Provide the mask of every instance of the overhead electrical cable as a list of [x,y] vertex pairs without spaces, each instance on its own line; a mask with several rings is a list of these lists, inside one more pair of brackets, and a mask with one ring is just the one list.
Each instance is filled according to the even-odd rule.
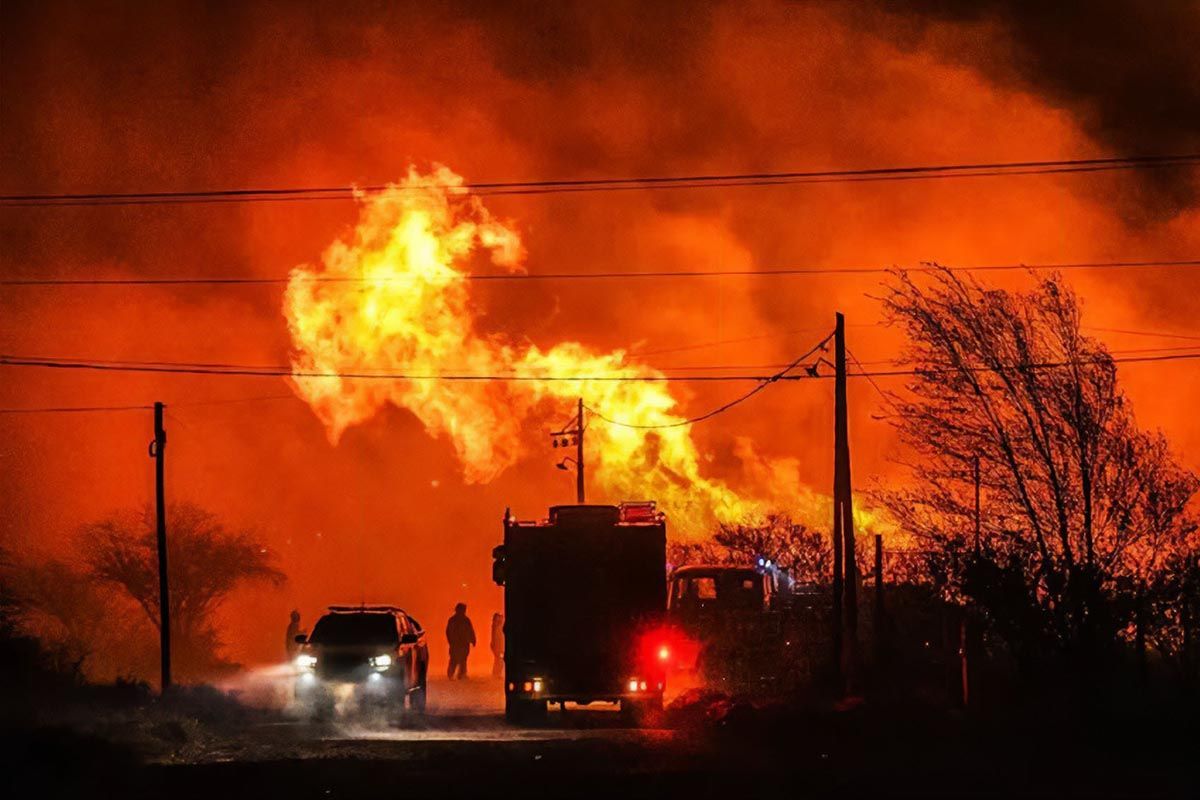
[[[737,187],[815,183],[947,179],[978,177],[1191,167],[1200,164],[1200,154],[1179,154],[948,164],[847,169],[803,170],[697,174],[692,175],[479,182],[456,184],[427,183],[419,187],[467,191],[479,195],[532,195],[536,194]],[[359,186],[270,187],[128,192],[13,193],[0,196],[0,205],[25,207],[223,203],[344,200],[390,190],[394,184],[372,184]]]
[[[777,370],[787,367],[788,363],[734,363],[732,364],[696,364],[668,365],[652,364],[653,369],[664,372],[670,372],[746,370]],[[1181,352],[1193,352],[1200,351],[1200,345],[1182,345],[1173,347],[1133,348],[1112,349],[1106,352],[1114,355]],[[860,366],[877,366],[881,365],[902,366],[913,363],[892,358],[861,361],[854,359]]]
[[1173,332],[1164,332],[1148,331],[1120,328],[1099,327],[1093,326],[1080,326],[1087,330],[1106,332],[1147,337],[1177,339],[1193,341],[1200,341],[1200,335],[1190,334],[1184,334]]
[[[655,270],[584,273],[580,272],[468,274],[462,276],[464,280],[510,282],[586,280],[660,279],[735,277],[772,277],[856,274],[886,274],[898,272],[959,272],[1134,269],[1200,268],[1200,258],[1183,259],[1065,262],[1061,263],[1015,263],[947,266],[926,262],[914,267],[878,266],[836,267],[806,266],[732,270]],[[234,276],[192,277],[168,277],[118,278],[0,278],[0,286],[21,287],[83,286],[90,287],[117,286],[155,286],[222,285],[236,286],[283,285],[293,282],[323,284],[370,284],[413,283],[421,278],[405,276],[385,278],[331,277],[238,277]]]
[[154,405],[128,405],[124,406],[101,406],[49,407],[5,408],[0,408],[0,414],[7,415],[32,414],[69,413],[119,412],[152,410]]
[[849,348],[846,348],[846,352],[849,357],[857,367],[859,375],[866,377],[873,389],[877,392],[887,405],[895,411],[897,410],[895,404],[892,399],[876,382],[873,377],[866,369],[863,364]]
[[752,375],[698,375],[672,376],[657,374],[623,375],[604,374],[598,375],[553,375],[429,373],[377,372],[330,372],[295,370],[286,366],[247,366],[203,364],[175,365],[148,363],[119,363],[52,357],[32,357],[0,355],[0,366],[27,367],[68,370],[85,370],[106,372],[228,376],[233,377],[280,377],[300,380],[315,379],[396,380],[462,382],[536,382],[557,381],[580,382],[592,381],[615,382],[665,382],[694,381],[699,382],[760,381],[770,376]]
[[765,379],[750,391],[722,405],[696,417],[659,424],[644,424],[615,420],[594,409],[585,406],[584,410],[605,422],[622,427],[636,429],[668,429],[697,423],[714,417],[750,399],[770,385],[782,379],[805,360],[818,351],[823,349],[834,334],[830,332],[819,342],[787,365],[780,371]]
[[[0,366],[117,372],[242,377],[281,377],[297,379],[360,379],[463,382],[720,382],[746,381],[763,382],[831,379],[831,374],[803,374],[670,375],[660,374],[619,375],[609,374],[587,375],[530,375],[526,374],[363,372],[336,372],[294,371],[288,366],[251,366],[192,364],[117,363],[78,359],[0,355]],[[945,367],[917,368],[850,373],[850,377],[884,377],[950,374],[963,371],[976,372],[1018,371],[1106,363],[1150,363],[1200,359],[1199,352],[1154,355],[1001,365],[997,367]]]

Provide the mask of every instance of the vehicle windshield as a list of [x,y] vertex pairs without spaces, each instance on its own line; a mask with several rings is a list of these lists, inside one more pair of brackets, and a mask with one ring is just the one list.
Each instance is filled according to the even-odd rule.
[[752,608],[762,603],[762,576],[750,569],[744,570],[722,570],[706,573],[694,572],[678,576],[674,579],[672,590],[672,604],[684,605],[714,601],[722,607],[739,608]]
[[353,613],[351,614],[327,614],[318,621],[309,639],[313,644],[324,645],[395,645],[398,641],[396,624],[391,614],[369,613]]

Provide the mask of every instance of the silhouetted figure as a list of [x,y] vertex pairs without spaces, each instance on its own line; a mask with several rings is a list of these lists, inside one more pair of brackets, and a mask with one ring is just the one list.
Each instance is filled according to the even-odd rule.
[[299,651],[300,645],[296,643],[295,638],[302,633],[300,622],[301,616],[298,610],[293,609],[290,615],[290,620],[287,628],[285,645],[288,659],[290,661],[295,659]]
[[493,655],[493,662],[492,673],[493,677],[499,677],[503,675],[504,665],[503,661],[505,644],[504,633],[504,616],[500,613],[494,613],[492,619],[489,647]]
[[476,636],[471,621],[466,615],[466,605],[460,602],[455,607],[455,611],[448,621],[446,628],[446,636],[449,644],[450,656],[448,671],[448,678],[467,678],[467,660],[470,648],[476,644]]

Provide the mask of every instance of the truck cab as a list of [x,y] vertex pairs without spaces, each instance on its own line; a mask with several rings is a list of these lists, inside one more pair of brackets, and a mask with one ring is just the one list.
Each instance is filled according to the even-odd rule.
[[670,575],[668,619],[671,625],[691,645],[686,652],[681,648],[676,664],[680,669],[693,670],[710,682],[745,689],[775,681],[792,656],[789,651],[797,640],[790,634],[792,594],[785,576],[764,559],[757,565],[689,565],[676,568]]
[[641,717],[661,709],[666,671],[662,633],[666,605],[665,516],[650,502],[615,505],[567,505],[551,507],[544,520],[522,521],[505,514],[503,544],[494,549],[493,577],[504,589],[505,619],[505,681],[506,715],[513,720],[531,720],[545,714],[548,703],[617,702],[630,716]]
[[772,575],[767,571],[750,567],[716,566],[696,566],[679,567],[671,574],[670,593],[671,615],[682,620],[733,612],[764,612],[772,609],[775,603],[776,591]]

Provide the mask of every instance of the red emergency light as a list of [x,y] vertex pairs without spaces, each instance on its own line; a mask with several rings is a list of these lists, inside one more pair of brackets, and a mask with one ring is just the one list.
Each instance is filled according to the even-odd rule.
[[663,518],[663,513],[657,510],[655,501],[643,501],[639,502],[622,502],[619,506],[619,516],[621,523],[648,524],[660,522]]

